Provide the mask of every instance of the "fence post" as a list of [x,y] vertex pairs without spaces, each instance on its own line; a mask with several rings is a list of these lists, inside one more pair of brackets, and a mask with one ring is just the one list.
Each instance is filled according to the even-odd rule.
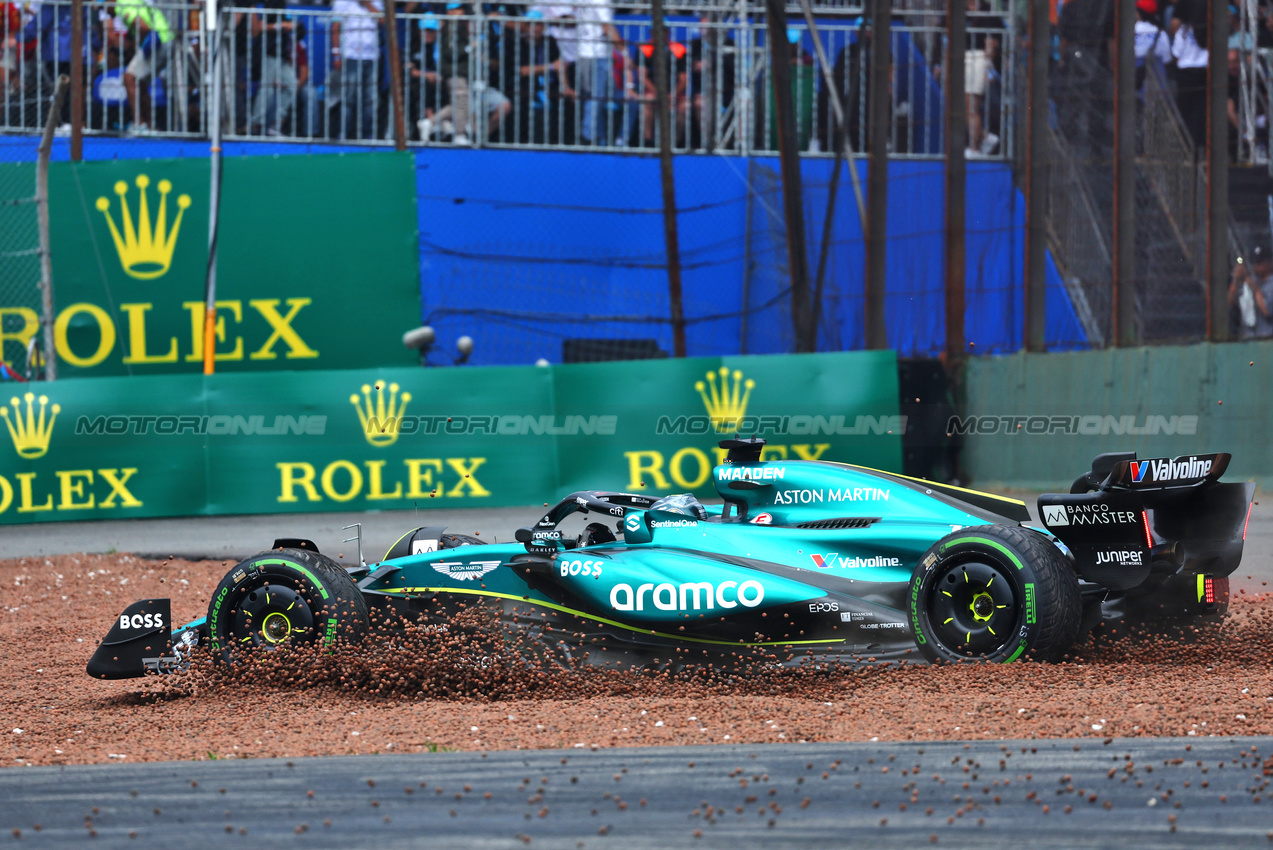
[[947,0],[948,47],[944,77],[947,108],[945,133],[946,153],[945,192],[945,347],[948,368],[952,368],[965,355],[965,325],[966,223],[965,219],[966,187],[967,104],[965,94],[966,11],[965,0]]
[[84,40],[83,36],[84,20],[83,0],[72,0],[71,51],[71,74],[70,79],[71,111],[70,159],[74,162],[82,161],[82,139],[85,71],[83,59]]
[[1208,328],[1210,341],[1225,341],[1229,339],[1229,314],[1227,296],[1227,285],[1229,273],[1228,226],[1229,213],[1228,194],[1228,164],[1227,69],[1229,15],[1227,0],[1210,0],[1208,41],[1207,164],[1207,270]]
[[[395,150],[406,151],[406,145],[403,88],[403,65],[400,58],[396,20],[396,0],[384,0],[384,16],[385,34],[390,70],[390,89],[394,119]],[[482,122],[475,122],[475,126],[482,126]]]
[[1114,164],[1113,280],[1111,329],[1116,346],[1133,346],[1137,344],[1137,293],[1135,252],[1136,239],[1135,202],[1136,171],[1135,156],[1136,149],[1135,130],[1136,111],[1134,33],[1136,10],[1129,2],[1116,3],[1115,21]]
[[205,287],[205,300],[203,370],[204,375],[213,375],[215,370],[217,261],[222,153],[222,118],[223,78],[222,65],[225,46],[223,28],[219,26],[217,0],[207,0],[208,27],[212,51],[212,75],[214,82],[211,92],[211,106],[208,118],[210,130],[209,250]]
[[816,332],[811,327],[808,267],[802,197],[802,182],[792,92],[785,0],[766,0],[767,38],[770,57],[770,77],[776,121],[783,196],[785,226],[791,289],[790,301],[796,353],[816,351]]
[[871,0],[869,7],[870,42],[868,112],[869,167],[867,193],[866,273],[865,280],[865,340],[867,349],[883,349],[888,345],[884,311],[885,296],[887,237],[888,150],[891,125],[891,41],[890,0]]
[[679,246],[672,150],[673,130],[669,93],[669,60],[668,41],[663,14],[663,0],[653,0],[652,24],[653,28],[657,126],[660,151],[660,163],[670,310],[673,334],[674,357],[686,357],[685,323],[683,308]]
[[1027,351],[1043,351],[1046,347],[1046,249],[1045,224],[1047,164],[1045,151],[1048,117],[1049,1],[1045,0],[1031,0],[1028,19],[1029,47],[1026,158],[1025,302],[1025,347]]
[[[50,226],[48,206],[48,168],[54,131],[59,122],[61,110],[70,82],[65,75],[60,75],[50,105],[38,151],[36,175],[36,198],[40,260],[42,308],[41,320],[46,380],[57,380],[56,349],[54,335],[54,303],[52,281],[50,243]],[[30,372],[35,373],[29,361],[26,366]]]

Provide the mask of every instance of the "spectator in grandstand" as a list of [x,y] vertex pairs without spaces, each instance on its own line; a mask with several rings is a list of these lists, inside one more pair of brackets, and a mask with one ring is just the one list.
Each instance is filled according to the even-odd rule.
[[333,11],[335,15],[331,27],[332,67],[340,70],[340,98],[342,110],[341,137],[347,139],[371,139],[375,137],[375,118],[378,108],[379,85],[378,64],[380,50],[379,41],[379,20],[383,10],[383,0],[334,0]]
[[[70,75],[71,63],[71,34],[73,18],[71,4],[40,3],[37,8],[32,7],[30,17],[24,26],[21,41],[26,44],[35,46],[35,57],[33,61],[43,65],[43,70],[50,82],[62,74]],[[61,120],[69,131],[70,111],[70,97],[64,100]],[[84,57],[86,64],[92,60],[92,50],[100,46],[85,38]],[[85,33],[93,32],[90,9],[85,6]],[[43,125],[44,115],[35,116],[38,125]]]
[[21,32],[21,12],[17,4],[9,2],[0,2],[0,96],[4,96],[17,87],[20,79],[19,72],[22,60],[20,36]]
[[1228,8],[1229,14],[1229,35],[1227,45],[1230,50],[1251,51],[1255,46],[1255,39],[1253,34],[1242,30],[1239,11],[1236,5],[1230,4]]
[[[719,120],[733,102],[735,81],[734,43],[727,29],[701,26],[692,31],[689,43],[689,85],[692,112],[689,146],[697,150],[706,144],[711,148],[715,147]],[[700,17],[700,25],[712,23],[712,15],[705,14]]]
[[1240,259],[1234,269],[1228,292],[1228,300],[1231,310],[1231,324],[1236,322],[1239,339],[1249,339],[1273,337],[1273,254],[1266,245],[1257,245],[1251,252],[1249,265]]
[[575,88],[583,103],[583,121],[581,136],[584,144],[606,146],[611,136],[609,114],[615,101],[615,81],[612,55],[615,50],[622,51],[625,46],[623,39],[613,23],[613,10],[610,0],[590,0],[575,7],[575,18],[577,22],[577,59],[575,69]]
[[[639,45],[638,51],[642,59],[637,66],[637,88],[640,92],[641,110],[641,121],[638,130],[638,145],[646,147],[658,147],[656,111],[657,107],[657,92],[655,86],[655,69],[653,64],[655,49],[653,42]],[[688,50],[685,44],[676,41],[672,27],[668,26],[665,30],[668,41],[669,74],[669,105],[674,114],[677,110],[679,103],[685,100],[688,74]],[[674,134],[673,144],[678,144]]]
[[1137,18],[1134,29],[1134,46],[1136,66],[1136,87],[1138,91],[1143,89],[1147,60],[1152,57],[1165,68],[1172,60],[1170,35],[1160,26],[1158,15],[1158,0],[1136,0]]
[[992,153],[999,142],[998,136],[986,131],[986,96],[992,70],[999,60],[1000,38],[992,31],[1003,30],[1003,21],[989,9],[989,4],[983,0],[966,0],[966,25],[967,31],[964,64],[968,143],[965,156],[976,157]]
[[432,135],[433,117],[443,106],[443,91],[440,85],[437,56],[437,40],[439,25],[436,16],[428,15],[419,20],[418,25],[408,30],[407,57],[408,80],[407,107],[409,122],[418,128],[420,140],[427,141]]
[[[463,18],[472,14],[471,8],[459,3],[447,3],[445,16],[439,25],[438,74],[446,81],[451,103],[434,115],[433,122],[458,145],[467,145],[474,130],[471,121],[472,113],[476,112],[486,117],[488,134],[496,132],[512,108],[510,101],[496,86],[486,86],[476,91],[475,97],[469,83],[472,29],[477,23]],[[495,73],[497,58],[492,54],[478,59],[490,62],[491,74]]]
[[470,21],[458,19],[469,12],[462,3],[447,3],[446,16],[440,24],[439,35],[439,73],[446,82],[451,101],[450,105],[439,118],[439,122],[450,122],[443,130],[451,135],[456,144],[465,145],[469,143],[469,85]]
[[1208,52],[1206,48],[1208,33],[1208,0],[1177,0],[1170,26],[1173,33],[1172,54],[1176,61],[1177,105],[1190,136],[1198,148],[1205,148],[1207,120],[1207,78]]
[[1109,71],[1109,49],[1114,33],[1114,0],[1067,0],[1061,9],[1058,21],[1060,51],[1055,98],[1059,115],[1059,129],[1082,159],[1104,159],[1112,149],[1113,131],[1113,95],[1112,76]]
[[120,16],[115,14],[113,6],[99,5],[97,29],[94,34],[95,40],[102,45],[97,64],[100,71],[93,80],[84,124],[89,128],[115,130],[122,129],[126,123],[125,115],[129,104],[128,96],[123,84],[123,71],[134,51],[134,42],[130,29]]
[[497,138],[507,141],[543,143],[549,139],[550,131],[555,131],[556,106],[559,102],[559,80],[562,70],[559,50],[554,39],[547,35],[542,11],[536,9],[527,10],[524,22],[510,22],[505,25],[499,41],[499,62],[495,79],[500,90],[512,99],[513,117],[504,123],[504,130]]
[[260,62],[259,85],[251,115],[251,134],[277,136],[281,128],[290,118],[296,102],[298,86],[297,74],[293,66],[295,61],[294,46],[296,38],[303,37],[303,32],[296,32],[296,24],[291,15],[283,11],[287,8],[285,0],[262,0],[266,13],[252,15],[252,31],[257,45],[253,55]]
[[164,14],[147,0],[119,0],[114,4],[115,14],[131,30],[135,51],[124,71],[123,83],[128,95],[132,118],[130,131],[144,133],[155,123],[151,100],[151,84],[140,88],[137,84],[159,76],[167,65],[174,35]]
[[837,125],[830,104],[831,90],[824,85],[819,87],[817,109],[819,131],[818,146],[824,150],[838,152],[841,148],[845,130],[850,150],[860,152],[867,150],[865,119],[869,93],[869,65],[871,34],[869,21],[861,16],[854,21],[858,28],[858,37],[850,41],[838,54],[832,68],[833,90],[838,91],[847,127]]

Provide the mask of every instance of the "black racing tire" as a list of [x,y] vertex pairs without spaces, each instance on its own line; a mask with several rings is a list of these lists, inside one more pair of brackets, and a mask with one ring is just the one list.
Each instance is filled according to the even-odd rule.
[[368,633],[370,622],[366,601],[351,576],[333,560],[318,553],[295,549],[278,549],[259,553],[241,562],[229,571],[216,588],[210,600],[207,619],[210,646],[215,657],[228,664],[233,663],[236,650],[245,647],[277,648],[285,645],[330,644],[336,642],[357,643]]
[[908,619],[920,653],[932,663],[979,661],[1004,664],[1023,658],[1057,662],[1069,651],[1079,635],[1082,611],[1079,584],[1069,560],[1044,536],[1027,528],[988,525],[968,527],[945,536],[928,550],[917,565],[908,593]]

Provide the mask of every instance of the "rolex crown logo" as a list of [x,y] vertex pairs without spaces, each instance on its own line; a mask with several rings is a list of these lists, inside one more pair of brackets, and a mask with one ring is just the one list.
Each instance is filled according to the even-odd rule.
[[374,400],[372,386],[364,384],[361,388],[361,395],[351,394],[350,401],[357,411],[365,437],[370,444],[377,447],[383,447],[393,444],[398,439],[402,418],[412,395],[408,392],[399,393],[399,385],[395,383],[389,385],[387,401],[383,382],[374,385]]
[[12,417],[9,408],[0,407],[0,418],[4,419],[15,448],[20,457],[31,459],[39,458],[47,452],[57,414],[61,411],[60,405],[54,403],[51,408],[51,415],[46,417],[48,409],[48,397],[43,395],[39,396],[39,409],[37,417],[34,403],[36,399],[34,392],[28,392],[22,397],[26,404],[24,418],[18,397],[11,397]]
[[728,433],[738,429],[740,420],[744,417],[751,391],[755,384],[754,380],[748,379],[744,381],[742,372],[737,370],[732,372],[723,366],[718,372],[707,372],[706,377],[706,385],[703,381],[695,382],[695,389],[699,392],[712,423],[718,433]]
[[118,227],[110,211],[111,201],[106,197],[97,197],[96,207],[105,217],[123,270],[131,277],[143,280],[151,280],[162,276],[169,270],[183,215],[191,203],[190,195],[182,194],[177,199],[178,210],[170,228],[167,219],[168,196],[172,189],[171,181],[164,179],[158,182],[159,200],[158,212],[152,223],[147,190],[151,180],[146,174],[136,176],[135,183],[139,191],[138,215],[135,223],[126,196],[129,186],[123,181],[118,181],[113,188],[119,198],[121,223]]

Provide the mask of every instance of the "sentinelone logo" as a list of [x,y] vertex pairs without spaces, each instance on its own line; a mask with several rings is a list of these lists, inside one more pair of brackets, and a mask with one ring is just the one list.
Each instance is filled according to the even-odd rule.
[[1147,415],[1140,417],[1133,415],[1093,415],[1061,415],[977,415],[965,417],[953,416],[948,419],[947,435],[1059,435],[1103,436],[1114,435],[1197,435],[1198,415]]

